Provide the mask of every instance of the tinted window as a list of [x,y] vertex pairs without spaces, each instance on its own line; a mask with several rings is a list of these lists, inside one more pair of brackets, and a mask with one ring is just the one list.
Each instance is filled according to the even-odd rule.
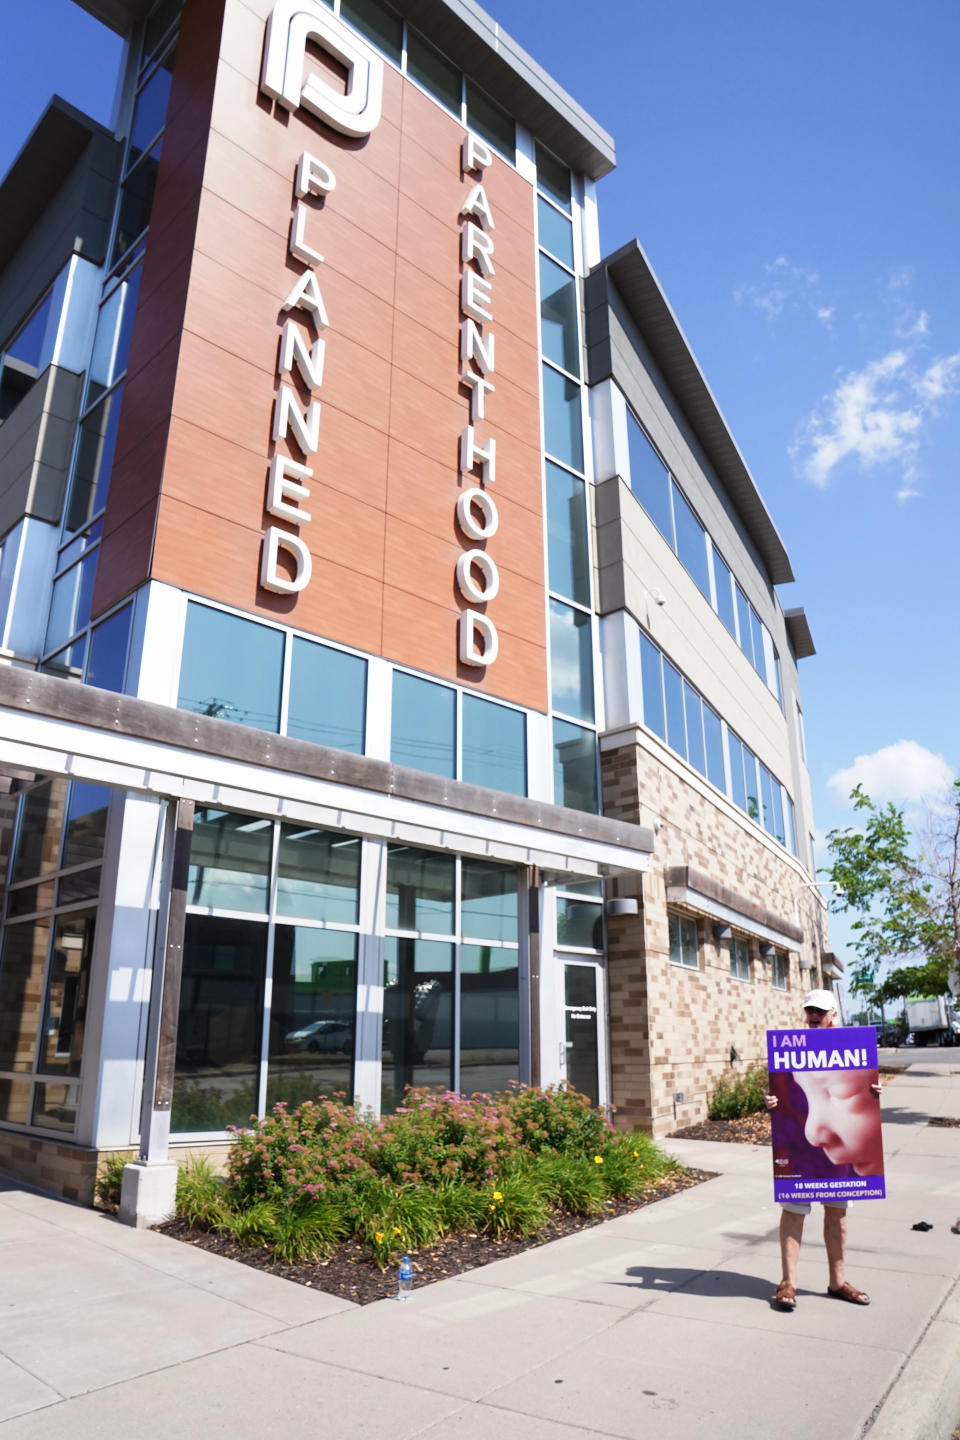
[[94,628],[91,633],[90,656],[87,668],[86,683],[99,688],[122,693],[124,683],[126,660],[132,614],[132,607],[127,605]]
[[177,707],[261,729],[278,731],[284,639],[281,631],[191,602],[188,607]]
[[545,446],[549,454],[577,471],[583,471],[583,449],[580,386],[546,365],[542,366]]
[[187,897],[187,904],[205,908],[260,913],[266,912],[267,905],[273,824],[266,819],[204,807],[196,810],[191,842]]
[[122,186],[113,254],[111,264],[115,263],[129,248],[147,226],[149,221],[162,143],[158,142],[127,177]]
[[673,486],[673,499],[678,557],[705,597],[709,599],[709,584],[705,532],[703,527],[679,489]]
[[715,548],[713,552],[714,574],[717,597],[717,612],[730,634],[736,636],[732,579],[729,567]]
[[469,694],[464,694],[462,702],[462,780],[518,795],[526,795],[526,721],[523,713]]
[[549,578],[550,589],[580,604],[589,605],[590,593],[586,498],[584,481],[548,461],[546,466]]
[[739,639],[741,648],[750,660],[754,663],[753,643],[750,614],[750,605],[738,583],[735,588],[737,612],[739,627]]
[[398,65],[401,59],[403,21],[397,13],[377,0],[341,0],[341,16],[352,24]]
[[740,808],[745,811],[747,807],[746,793],[744,775],[744,748],[742,744],[732,731],[728,731],[731,777],[731,794],[735,804]]
[[363,754],[367,665],[366,660],[297,637],[293,640],[287,732],[290,736],[359,754]]
[[754,661],[755,667],[762,678],[766,679],[766,668],[763,630],[763,626],[755,612],[751,607],[750,616]]
[[593,684],[592,633],[591,614],[550,599],[550,644],[552,695],[553,708],[578,719],[592,721],[594,717]]
[[512,162],[515,158],[516,144],[516,130],[513,118],[482,90],[467,79],[465,85],[467,112],[467,122],[470,128],[497,148]]
[[703,775],[706,775],[706,768],[700,695],[684,681],[684,696],[688,753],[689,763]]
[[516,944],[518,937],[518,888],[516,872],[512,868],[463,858],[462,868],[461,932],[465,939],[484,939]]
[[427,772],[452,778],[455,774],[455,692],[451,689],[396,670],[393,676],[393,696],[391,742],[391,758],[393,762]]
[[137,98],[130,135],[128,165],[132,165],[163,127],[165,120],[172,80],[172,73],[175,51],[171,50],[144,85]]
[[541,145],[537,143],[535,149],[538,188],[569,211],[571,202],[571,177],[569,169]]
[[447,107],[459,115],[461,108],[461,73],[413,27],[408,27],[407,46],[407,73]]
[[105,505],[116,439],[123,392],[123,385],[117,388],[86,416],[80,428],[65,526],[67,533],[80,529]]
[[631,489],[662,535],[673,549],[673,528],[670,505],[670,483],[667,470],[641,428],[628,411],[628,434]]
[[280,833],[278,865],[277,914],[353,925],[358,921],[361,847],[360,839],[294,824],[282,824]]
[[684,716],[683,683],[680,674],[664,656],[663,664],[667,741],[670,747],[685,757],[687,753]]
[[554,800],[556,804],[596,814],[598,808],[596,768],[597,742],[595,733],[556,718],[553,723],[554,753]]
[[538,197],[537,211],[538,219],[538,239],[539,245],[572,269],[574,262],[573,231],[571,221],[560,213],[542,197]]
[[131,335],[143,265],[137,264],[126,279],[117,285],[101,306],[89,372],[86,404],[92,404],[126,369]]
[[576,279],[542,253],[539,258],[541,307],[541,343],[544,356],[571,373],[580,376],[577,311],[578,307]]
[[723,754],[723,743],[721,723],[715,712],[704,701],[702,709],[706,752],[707,779],[720,790],[725,792],[726,788]]
[[389,846],[388,851],[386,910],[386,927],[391,930],[416,931],[438,934],[454,934],[455,862],[453,857],[406,846]]
[[666,739],[661,662],[660,651],[641,632],[640,637],[644,723],[662,739]]

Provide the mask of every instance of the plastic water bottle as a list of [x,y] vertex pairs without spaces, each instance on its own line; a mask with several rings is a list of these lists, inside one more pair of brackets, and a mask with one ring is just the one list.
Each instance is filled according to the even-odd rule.
[[413,1285],[413,1274],[411,1262],[409,1256],[404,1256],[401,1261],[399,1272],[398,1289],[397,1299],[402,1302],[408,1300],[411,1296]]

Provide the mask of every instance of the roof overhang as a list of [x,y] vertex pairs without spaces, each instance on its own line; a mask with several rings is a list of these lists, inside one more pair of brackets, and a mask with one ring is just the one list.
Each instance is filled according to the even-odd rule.
[[[572,168],[595,180],[611,172],[616,162],[614,141],[609,134],[473,0],[391,0],[392,7],[428,36],[433,43],[547,147]],[[75,0],[82,8],[114,30],[124,35],[143,18],[152,0]]]
[[692,867],[676,866],[665,870],[666,898],[669,905],[681,906],[752,935],[764,942],[787,950],[798,951],[803,942],[804,932],[799,926],[757,904]]
[[804,609],[800,607],[784,611],[784,619],[788,638],[796,659],[809,658],[816,653],[811,631]]
[[616,380],[612,347],[603,343],[604,313],[610,301],[605,288],[608,280],[613,283],[671,392],[733,504],[768,573],[772,585],[787,583],[795,579],[785,546],[715,398],[639,241],[633,240],[595,266],[587,282],[586,299],[591,386],[611,377]]
[[0,667],[0,770],[60,775],[153,796],[191,799],[200,804],[536,868],[547,881],[634,873],[649,869],[654,840],[651,829],[431,775],[364,756],[359,756],[21,669]]

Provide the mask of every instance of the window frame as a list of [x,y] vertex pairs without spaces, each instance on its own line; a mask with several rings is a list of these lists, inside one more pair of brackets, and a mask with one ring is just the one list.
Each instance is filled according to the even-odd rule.
[[[675,909],[668,908],[668,925],[669,947],[668,953],[669,963],[679,968],[697,972],[701,971],[700,956],[699,926],[696,917]],[[684,938],[684,927],[693,931],[692,960],[685,958],[685,954],[689,954],[688,943]],[[674,928],[676,928],[678,958],[674,959]]]

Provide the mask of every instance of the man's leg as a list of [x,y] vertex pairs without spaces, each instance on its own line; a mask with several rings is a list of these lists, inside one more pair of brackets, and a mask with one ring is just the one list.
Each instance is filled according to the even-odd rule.
[[838,1290],[843,1286],[845,1277],[845,1254],[847,1225],[845,1208],[824,1204],[824,1241],[827,1255],[829,1272],[829,1287],[833,1290]]
[[805,1215],[782,1208],[779,1228],[782,1269],[782,1281],[796,1287],[797,1282],[799,1258]]

